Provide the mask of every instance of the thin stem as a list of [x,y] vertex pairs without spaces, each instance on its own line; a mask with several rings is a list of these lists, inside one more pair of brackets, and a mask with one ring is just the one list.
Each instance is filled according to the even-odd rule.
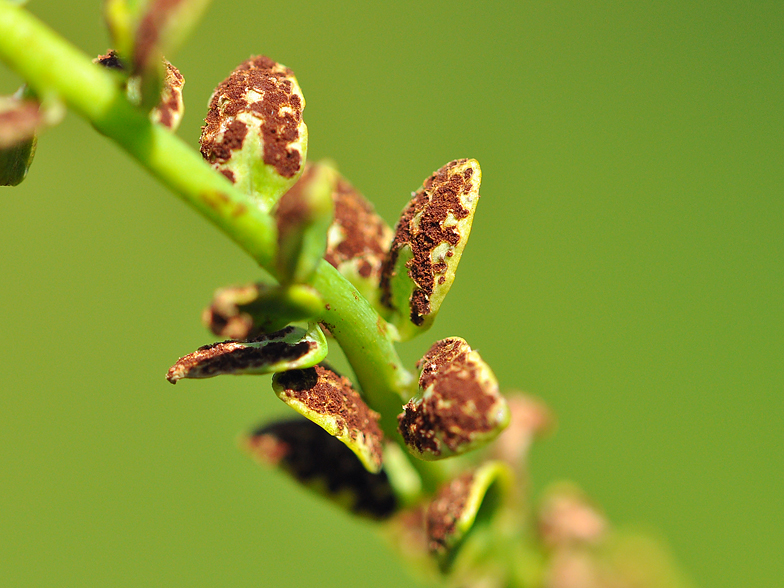
[[312,282],[315,288],[329,301],[322,320],[339,342],[361,385],[367,402],[375,410],[381,414],[381,425],[386,435],[398,436],[396,416],[402,411],[402,405],[409,397],[413,378],[403,365],[386,330],[386,323],[364,297],[339,274],[335,268],[323,261],[319,267]]
[[[117,80],[107,71],[95,65],[88,57],[30,14],[5,0],[0,0],[0,58],[24,78],[41,95],[55,94],[71,108],[90,121],[98,131],[116,142],[164,184],[216,225],[274,276],[273,262],[277,246],[275,222],[224,177],[209,166],[196,151],[163,127],[152,123],[146,114],[129,102]],[[412,377],[404,368],[385,328],[386,324],[367,301],[331,266],[322,260],[313,282],[328,304],[323,319],[340,343],[355,372],[371,406],[382,415],[382,427],[387,435],[397,436],[396,417],[409,394]]]

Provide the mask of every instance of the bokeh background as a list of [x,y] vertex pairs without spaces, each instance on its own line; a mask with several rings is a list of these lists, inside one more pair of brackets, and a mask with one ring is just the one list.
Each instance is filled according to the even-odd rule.
[[[372,3],[307,1],[291,4],[216,0],[197,32],[174,60],[185,76],[187,113],[179,134],[195,146],[211,89],[248,55],[264,53],[293,68],[305,92],[312,158],[331,157],[390,223],[425,177],[452,158],[476,157],[484,167],[483,197],[457,280],[431,333],[400,350],[412,365],[434,339],[459,334],[480,350],[506,388],[522,389],[543,398],[559,416],[559,431],[536,447],[532,466],[536,492],[556,480],[573,479],[603,506],[614,523],[661,535],[696,586],[774,586],[783,577],[784,303],[784,5],[780,2],[421,2]],[[235,435],[260,422],[291,413],[270,393],[268,378],[240,377],[169,385],[162,377],[176,358],[213,339],[198,320],[215,287],[256,279],[255,266],[244,254],[74,114],[42,136],[31,174],[22,187],[0,191],[0,399],[0,584],[4,586],[233,586],[419,586],[369,524],[353,520],[275,472],[258,467],[236,448]],[[29,8],[91,56],[109,47],[97,0],[31,0]],[[0,93],[14,91],[20,79],[2,67]]]

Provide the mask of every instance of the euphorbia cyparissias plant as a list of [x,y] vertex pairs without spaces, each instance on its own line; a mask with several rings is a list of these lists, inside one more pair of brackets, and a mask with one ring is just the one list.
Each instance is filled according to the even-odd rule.
[[[248,252],[273,279],[219,289],[202,317],[207,327],[225,341],[206,345],[176,361],[166,376],[170,382],[234,374],[273,374],[272,391],[295,411],[290,419],[258,426],[244,438],[243,446],[259,461],[274,465],[354,513],[377,520],[409,558],[439,579],[463,586],[632,586],[678,586],[677,576],[644,573],[652,547],[618,539],[595,508],[572,486],[551,491],[537,512],[530,505],[526,462],[531,442],[550,427],[551,414],[540,402],[518,393],[502,394],[492,370],[465,340],[455,336],[434,342],[411,372],[402,364],[394,345],[428,331],[454,281],[477,208],[482,173],[477,160],[456,158],[437,170],[414,192],[393,228],[387,225],[372,206],[329,162],[307,162],[308,133],[303,116],[305,97],[292,71],[268,57],[254,56],[238,66],[217,88],[211,98],[200,141],[200,155],[172,134],[181,120],[183,75],[162,54],[171,55],[206,7],[207,0],[105,0],[105,16],[116,48],[91,61],[9,0],[0,0],[0,56],[29,83],[19,94],[0,103],[0,176],[6,186],[20,183],[29,169],[38,132],[57,121],[64,104],[81,114]],[[328,364],[330,350],[340,346],[354,373],[340,374]],[[629,575],[629,558],[642,563]]]

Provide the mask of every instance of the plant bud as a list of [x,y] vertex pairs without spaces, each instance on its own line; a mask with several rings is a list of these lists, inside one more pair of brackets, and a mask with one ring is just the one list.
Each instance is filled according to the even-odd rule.
[[402,414],[398,416],[399,430],[410,452],[425,460],[440,459],[473,450],[491,441],[506,427],[509,421],[509,409],[499,390],[497,380],[487,364],[480,357],[463,339],[455,337],[437,341],[417,364],[420,369],[419,394],[408,402]]
[[203,312],[203,321],[217,336],[237,340],[246,340],[277,331],[293,322],[311,320],[323,310],[323,302],[318,292],[309,286],[295,285],[284,287],[273,286],[261,283],[242,286],[224,288],[216,291],[211,305]]
[[279,467],[297,480],[341,506],[359,515],[379,520],[388,518],[397,509],[397,501],[394,492],[384,471],[371,473],[346,445],[306,418],[288,421],[278,422],[260,428],[242,440],[243,446],[258,462]]
[[291,70],[266,57],[258,56],[243,62],[231,75],[218,86],[212,97],[200,140],[202,156],[245,193],[254,197],[262,210],[268,212],[277,201],[296,181],[304,168],[307,148],[307,129],[302,118],[305,100]]
[[476,469],[460,475],[438,491],[425,512],[425,526],[429,550],[437,559],[442,571],[448,571],[476,521],[483,503],[490,507],[483,509],[482,516],[490,521],[512,485],[512,476],[506,463],[490,461],[486,462]]
[[26,92],[22,90],[13,96],[0,97],[0,186],[15,186],[21,183],[25,178],[34,158],[37,139],[36,132],[44,123],[44,117],[38,102],[30,99],[22,99]]
[[281,400],[348,446],[357,456],[368,471],[375,473],[380,471],[382,462],[382,445],[383,435],[378,423],[379,415],[368,407],[346,378],[321,365],[309,369],[288,371],[277,374],[273,377],[273,389]]
[[309,167],[300,180],[287,192],[281,197],[274,212],[277,226],[278,240],[278,248],[276,262],[278,277],[283,283],[303,283],[308,281],[324,257],[327,245],[327,232],[332,221],[334,207],[332,197],[337,178],[336,172],[327,165],[317,164]]
[[426,180],[403,211],[397,224],[391,247],[383,265],[381,283],[381,302],[387,309],[403,340],[408,339],[430,327],[444,298],[452,285],[460,258],[470,233],[473,217],[479,198],[481,175],[479,164],[475,160],[461,159],[447,164]]
[[227,341],[203,346],[196,351],[179,359],[169,370],[166,379],[173,384],[184,378],[198,379],[227,374],[263,374],[313,366],[323,360],[328,352],[326,340],[318,325],[309,325],[308,330],[291,326],[274,333],[261,336],[247,342]]

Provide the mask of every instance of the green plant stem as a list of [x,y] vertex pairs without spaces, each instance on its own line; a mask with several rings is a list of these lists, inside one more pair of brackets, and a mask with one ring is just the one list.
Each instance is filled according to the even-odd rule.
[[[88,57],[29,13],[5,0],[0,0],[0,58],[25,79],[41,96],[56,95],[69,107],[90,121],[98,131],[117,143],[164,184],[218,227],[272,274],[276,274],[273,264],[277,245],[275,221],[255,205],[252,200],[206,163],[198,153],[166,129],[151,122],[146,113],[130,103],[116,77],[93,63]],[[369,303],[330,265],[322,261],[312,284],[320,291],[328,306],[323,317],[344,350],[372,407],[383,415],[382,427],[387,435],[397,436],[396,417],[408,396],[412,377],[404,368],[385,329],[386,325]]]
[[328,301],[322,320],[339,342],[359,381],[369,405],[381,415],[381,425],[386,435],[398,436],[396,418],[410,395],[413,376],[403,366],[387,332],[387,324],[364,297],[340,275],[334,267],[322,261],[317,270],[312,282],[314,286]]

